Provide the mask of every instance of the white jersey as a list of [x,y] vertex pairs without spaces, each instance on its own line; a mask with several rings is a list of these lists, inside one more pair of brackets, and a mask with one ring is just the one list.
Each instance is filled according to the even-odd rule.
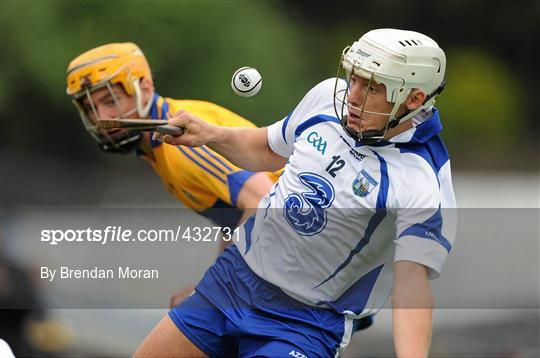
[[[447,218],[447,212],[441,209],[455,207],[448,154],[438,134],[442,128],[436,108],[422,112],[414,118],[415,127],[387,141],[373,145],[362,145],[346,134],[335,114],[333,100],[335,79],[329,79],[315,86],[288,117],[268,127],[268,142],[273,151],[289,160],[282,175],[269,194],[261,201],[257,215],[243,224],[237,247],[252,270],[262,278],[281,288],[287,294],[305,303],[331,308],[342,313],[360,317],[374,313],[383,306],[389,297],[393,282],[393,262],[401,260],[413,261],[428,266],[430,279],[438,277],[455,236],[455,221]],[[384,231],[382,224],[385,220],[391,224],[393,231]],[[345,82],[340,80],[339,87],[344,88]]]

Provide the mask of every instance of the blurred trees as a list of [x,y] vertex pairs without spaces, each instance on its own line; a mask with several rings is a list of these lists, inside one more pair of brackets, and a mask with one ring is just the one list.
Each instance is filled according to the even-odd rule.
[[448,69],[446,77],[447,87],[436,104],[440,109],[446,121],[444,125],[444,136],[454,148],[453,155],[475,163],[481,163],[480,167],[491,164],[495,167],[504,160],[510,160],[516,154],[507,149],[509,145],[515,144],[519,146],[526,135],[523,131],[523,127],[527,122],[525,109],[522,102],[525,97],[525,90],[516,78],[499,59],[477,50],[464,50],[454,49],[448,63]]
[[[534,103],[538,95],[536,67],[531,49],[540,7],[536,1],[505,2],[494,0],[426,2],[418,0],[401,1],[391,0],[322,3],[249,1],[166,1],[144,2],[111,1],[107,2],[21,1],[3,1],[0,6],[0,115],[5,124],[0,135],[3,150],[24,150],[80,160],[104,160],[86,134],[65,92],[65,70],[70,60],[85,50],[109,42],[134,41],[143,49],[152,67],[158,92],[168,97],[204,99],[217,102],[262,125],[270,124],[288,114],[309,88],[323,79],[334,76],[341,49],[371,28],[390,27],[413,29],[427,33],[436,39],[446,52],[448,60],[447,87],[439,99],[445,129],[444,136],[454,157],[454,166],[477,168],[504,166],[508,167],[537,168],[538,163],[531,167],[527,157],[502,159],[516,150],[538,152],[537,141],[539,124],[535,119]],[[230,77],[237,68],[248,65],[258,68],[264,77],[262,91],[253,98],[239,98],[230,89]]]
[[[1,42],[2,48],[0,113],[3,119],[18,119],[3,132],[2,143],[21,149],[47,151],[80,157],[85,151],[88,156],[95,154],[65,91],[65,74],[68,63],[77,55],[93,47],[110,42],[134,41],[143,49],[153,70],[158,93],[175,98],[194,98],[215,101],[261,123],[270,123],[285,116],[307,86],[297,79],[303,78],[299,49],[296,45],[299,29],[288,25],[275,8],[266,3],[239,3],[232,6],[228,3],[202,2],[159,2],[155,3],[101,2],[19,2],[2,2]],[[230,79],[235,69],[247,65],[257,67],[264,76],[264,85],[260,95],[251,99],[241,99],[230,90]],[[66,146],[77,148],[68,153],[64,150]]]

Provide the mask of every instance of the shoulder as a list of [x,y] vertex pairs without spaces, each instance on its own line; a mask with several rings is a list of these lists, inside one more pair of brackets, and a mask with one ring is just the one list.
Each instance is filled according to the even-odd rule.
[[292,144],[299,135],[308,128],[323,123],[330,123],[341,124],[337,118],[334,103],[334,90],[338,85],[338,89],[346,86],[345,81],[335,78],[329,78],[317,84],[308,91],[302,99],[286,118],[279,122],[279,125],[273,126],[273,137],[277,138],[282,136],[284,143]]
[[190,111],[213,111],[211,110],[218,111],[227,110],[227,109],[214,103],[202,100],[179,100],[175,99],[167,98],[167,103],[168,101],[173,108],[178,110],[182,109]]
[[407,168],[403,174],[401,185],[401,189],[398,193],[397,197],[398,209],[404,209],[439,208],[442,198],[438,180],[430,171],[422,170],[419,168]]
[[436,176],[440,172],[442,167],[450,161],[449,154],[442,140],[439,136],[435,136],[425,143],[421,144],[397,144],[396,146],[402,154],[403,158],[412,164],[417,163],[418,166],[425,168],[430,168]]
[[398,208],[435,208],[439,206],[441,202],[441,194],[439,176],[440,167],[435,164],[428,148],[424,145],[408,146],[405,148],[399,148],[400,154],[398,155],[400,159],[398,177],[398,189],[396,194],[397,204]]
[[312,88],[310,89],[304,98],[310,98],[319,99],[323,98],[332,101],[334,95],[334,91],[337,86],[337,91],[342,90],[346,87],[346,83],[343,79],[339,78],[329,78],[324,80],[317,84]]
[[341,78],[331,77],[320,82],[315,86],[312,88],[318,90],[327,92],[332,91],[332,93],[337,83],[338,87],[343,88],[344,84],[345,86],[346,84],[345,80]]
[[297,106],[292,113],[293,117],[298,117],[298,120],[304,120],[319,115],[326,115],[335,116],[334,101],[334,94],[336,87],[338,91],[344,89],[346,85],[342,79],[330,78],[319,83],[309,90],[301,101]]

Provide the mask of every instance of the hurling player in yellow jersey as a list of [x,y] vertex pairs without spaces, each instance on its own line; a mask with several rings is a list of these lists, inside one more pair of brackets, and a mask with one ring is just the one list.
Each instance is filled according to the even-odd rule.
[[[163,97],[156,93],[149,64],[139,47],[132,43],[112,43],[92,49],[76,57],[67,67],[67,94],[71,96],[85,126],[100,148],[109,153],[127,153],[134,152],[149,163],[162,180],[166,188],[187,207],[208,218],[221,227],[235,228],[246,209],[256,208],[260,200],[270,189],[276,179],[275,175],[268,173],[257,173],[239,169],[221,156],[205,146],[197,148],[165,145],[151,139],[151,133],[124,129],[104,130],[96,124],[101,120],[123,118],[164,119],[180,110],[187,110],[211,124],[238,127],[256,127],[253,123],[216,104],[195,100],[176,100]],[[228,244],[224,240],[221,245],[222,249]]]
[[191,148],[180,146],[168,146],[152,140],[150,133],[123,129],[104,130],[95,125],[101,120],[121,118],[165,119],[180,110],[184,110],[195,113],[206,121],[213,124],[237,127],[256,127],[253,123],[222,107],[209,102],[194,100],[176,100],[163,97],[156,93],[149,65],[139,47],[132,43],[112,43],[92,49],[76,57],[69,65],[67,71],[67,94],[71,96],[76,107],[87,130],[103,150],[110,153],[128,153],[135,151],[139,156],[147,161],[161,178],[166,188],[187,207],[213,220],[222,226],[236,226],[240,215],[233,218],[217,217],[212,208],[237,208],[241,211],[247,208],[256,208],[262,196],[267,193],[273,183],[271,173],[257,173],[241,170],[207,147]]

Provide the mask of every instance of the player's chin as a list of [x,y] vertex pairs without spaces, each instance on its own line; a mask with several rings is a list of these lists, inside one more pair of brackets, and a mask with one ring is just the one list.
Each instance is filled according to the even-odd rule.
[[351,129],[357,132],[363,132],[375,130],[379,130],[379,129],[375,123],[369,119],[365,118],[360,119],[360,118],[356,116],[352,116],[347,119],[347,126]]
[[353,119],[354,120],[352,120],[348,118],[347,121],[347,126],[348,128],[357,132],[359,132],[362,130],[362,126],[360,125],[359,120],[357,121]]

